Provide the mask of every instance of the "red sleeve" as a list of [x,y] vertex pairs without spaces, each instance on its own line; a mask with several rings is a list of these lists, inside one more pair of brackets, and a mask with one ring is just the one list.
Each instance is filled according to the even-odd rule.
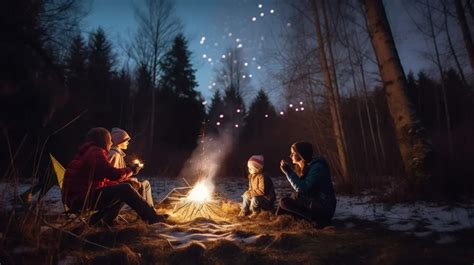
[[106,178],[110,180],[121,181],[125,180],[132,175],[132,171],[129,167],[120,169],[113,167],[109,162],[107,158],[107,154],[105,150],[101,149],[97,149],[97,151],[93,153],[92,161],[95,165],[94,166],[95,170],[94,177],[96,180],[100,180]]

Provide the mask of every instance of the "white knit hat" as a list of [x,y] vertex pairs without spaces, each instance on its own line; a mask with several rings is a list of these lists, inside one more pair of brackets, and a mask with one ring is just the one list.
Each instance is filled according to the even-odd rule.
[[264,157],[261,155],[252,155],[248,161],[247,167],[253,167],[259,170],[262,170],[264,166]]
[[131,139],[127,132],[125,130],[118,128],[114,127],[116,128],[112,128],[111,133],[113,145],[115,145],[115,146],[120,144]]

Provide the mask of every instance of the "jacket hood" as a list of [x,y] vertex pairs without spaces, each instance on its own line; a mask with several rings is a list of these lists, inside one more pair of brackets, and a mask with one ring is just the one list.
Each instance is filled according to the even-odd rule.
[[310,165],[318,163],[324,164],[327,167],[329,167],[329,165],[327,161],[324,157],[316,157],[318,158],[313,158],[309,164]]
[[86,142],[79,147],[78,154],[81,155],[82,155],[88,151],[91,147],[95,147],[97,148],[104,149],[100,147],[95,143],[91,141],[88,142]]

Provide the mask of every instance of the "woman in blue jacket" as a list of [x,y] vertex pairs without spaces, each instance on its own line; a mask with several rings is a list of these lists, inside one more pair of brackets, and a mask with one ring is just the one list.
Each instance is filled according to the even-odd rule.
[[305,142],[296,142],[291,147],[291,158],[294,169],[285,160],[281,160],[280,168],[285,175],[295,191],[291,196],[282,198],[279,203],[277,214],[290,214],[298,218],[302,218],[316,222],[318,226],[323,227],[330,224],[336,208],[336,200],[329,167],[325,159],[321,158],[317,159],[313,158],[313,149],[311,143]]

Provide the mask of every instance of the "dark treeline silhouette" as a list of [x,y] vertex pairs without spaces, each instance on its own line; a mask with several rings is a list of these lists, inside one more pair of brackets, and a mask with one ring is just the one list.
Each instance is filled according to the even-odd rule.
[[[332,59],[332,49],[326,50],[328,63],[318,59],[316,33],[306,34],[315,28],[312,21],[294,20],[291,39],[298,38],[311,40],[291,42],[288,52],[292,63],[278,62],[286,67],[284,75],[277,80],[283,84],[287,107],[278,111],[269,99],[268,90],[261,89],[248,101],[251,89],[242,58],[242,49],[229,49],[217,75],[215,92],[206,110],[203,97],[196,89],[198,85],[185,37],[176,32],[166,45],[160,42],[160,47],[166,50],[155,53],[153,61],[144,56],[134,67],[122,66],[106,31],[100,28],[87,35],[80,33],[78,17],[59,14],[57,21],[43,14],[47,3],[63,3],[51,1],[10,1],[2,5],[0,51],[0,124],[2,128],[0,166],[3,178],[22,177],[35,179],[49,170],[47,153],[52,153],[64,164],[68,163],[88,130],[93,127],[119,127],[128,131],[132,138],[128,158],[138,157],[145,160],[144,174],[178,176],[184,163],[198,145],[201,136],[233,134],[233,147],[220,168],[220,176],[241,177],[246,176],[246,161],[251,155],[260,154],[265,156],[265,170],[274,176],[281,175],[278,164],[281,159],[288,159],[289,146],[296,141],[306,140],[313,143],[316,155],[325,156],[332,168],[335,182],[355,188],[393,186],[403,194],[409,186],[397,186],[406,174],[406,163],[417,165],[417,158],[411,152],[427,153],[411,135],[424,135],[430,141],[433,155],[426,159],[430,166],[429,179],[417,178],[423,189],[435,197],[444,194],[457,196],[472,193],[474,186],[473,176],[474,122],[472,118],[474,98],[471,79],[456,68],[444,67],[440,79],[422,71],[408,74],[402,102],[406,110],[413,110],[413,131],[407,129],[405,139],[396,129],[397,121],[393,115],[394,102],[381,82],[368,82],[369,78],[376,80],[380,77],[368,71],[373,55],[359,43],[357,29],[332,42],[330,19],[339,12],[335,7],[325,10],[324,1],[313,1],[316,16],[323,26],[319,33],[322,41],[319,46],[340,48]],[[78,14],[79,4],[72,2],[65,14]],[[323,85],[321,64],[325,66],[327,84]],[[403,155],[400,150],[401,143],[412,148]],[[353,86],[344,93],[337,92],[349,83]],[[308,8],[303,12],[311,12],[311,3],[305,2]],[[345,16],[347,24],[356,18]],[[62,23],[62,19],[72,19],[71,23]],[[57,27],[76,23],[74,27]],[[412,154],[413,161],[406,160]],[[343,27],[343,23],[333,26]]]
[[[472,72],[469,68],[469,56],[472,52],[471,35],[467,21],[473,21],[468,12],[468,1],[447,2],[443,1],[405,1],[406,10],[399,11],[399,4],[379,1],[341,1],[313,0],[281,4],[287,7],[286,17],[281,19],[281,26],[286,28],[281,37],[282,45],[266,51],[267,59],[273,64],[283,66],[279,69],[268,69],[274,80],[269,80],[272,85],[282,86],[286,104],[298,105],[303,100],[305,111],[296,113],[295,105],[281,120],[286,126],[279,127],[287,136],[282,142],[296,135],[313,143],[318,153],[326,156],[334,173],[333,178],[341,189],[376,187],[387,199],[408,200],[421,197],[440,198],[448,194],[458,198],[474,191],[473,171],[470,166],[474,160],[468,153],[474,141],[465,135],[472,133],[472,120],[468,118],[472,111]],[[419,80],[404,71],[397,46],[404,41],[393,37],[404,35],[427,41],[420,52],[420,62],[424,67],[424,77]],[[400,15],[408,16],[411,20],[407,29],[394,28],[388,18]],[[418,29],[411,33],[409,29]]]
[[[130,156],[145,159],[147,173],[158,173],[177,174],[182,164],[195,147],[205,116],[205,111],[200,93],[195,90],[197,86],[185,37],[177,34],[159,63],[160,75],[157,82],[153,82],[149,66],[145,64],[139,65],[135,70],[120,66],[113,46],[106,32],[101,27],[86,36],[78,33],[56,46],[50,44],[51,38],[56,42],[63,41],[56,35],[51,34],[42,12],[52,3],[57,3],[57,8],[71,9],[67,12],[78,11],[80,4],[73,1],[50,2],[20,1],[5,4],[2,9],[2,22],[1,57],[2,61],[1,82],[1,107],[2,147],[0,167],[4,178],[16,176],[37,178],[41,174],[46,174],[49,168],[47,152],[54,154],[63,164],[67,164],[90,128],[99,126],[107,128],[119,127],[128,131],[132,137]],[[151,106],[153,95],[157,106],[154,110],[155,128],[153,138],[157,144],[150,154],[147,148],[150,142]],[[64,32],[71,33],[71,28],[63,28]],[[77,22],[75,32],[80,32]],[[64,51],[59,55],[59,49]]]

